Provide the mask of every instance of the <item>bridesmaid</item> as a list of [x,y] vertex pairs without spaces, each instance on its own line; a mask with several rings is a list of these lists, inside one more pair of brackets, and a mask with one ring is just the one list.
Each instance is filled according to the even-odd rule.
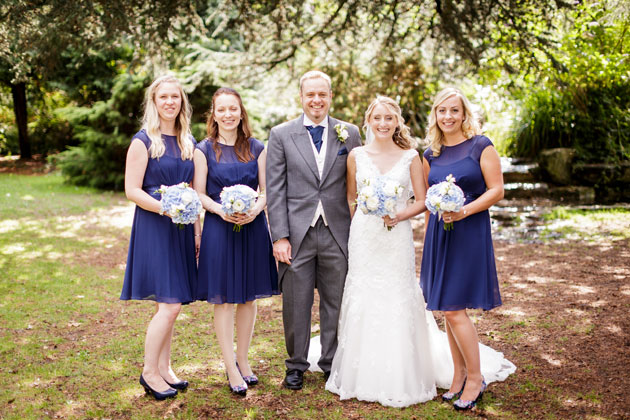
[[[501,305],[490,226],[489,208],[504,196],[502,173],[498,154],[490,140],[481,134],[480,127],[465,96],[458,89],[448,88],[438,92],[430,114],[427,139],[431,147],[425,151],[423,165],[427,187],[445,180],[450,173],[465,193],[466,203],[460,211],[444,213],[442,222],[435,215],[426,213],[426,229],[421,271],[421,283],[428,309],[444,311],[448,339],[454,366],[454,374],[451,387],[441,398],[445,401],[455,400],[454,407],[460,410],[472,409],[482,397],[486,384],[481,374],[478,338],[474,325],[466,311],[467,307],[488,310]],[[444,231],[443,223],[455,222],[453,231]]]
[[126,160],[125,187],[126,196],[136,204],[121,300],[152,300],[156,302],[157,310],[150,322],[146,333],[144,366],[140,381],[146,392],[158,400],[176,396],[178,390],[186,389],[189,382],[179,380],[171,367],[170,357],[174,323],[183,304],[193,301],[192,292],[196,275],[196,250],[200,235],[200,226],[199,222],[181,229],[166,216],[160,213],[160,194],[154,192],[162,185],[172,185],[184,182],[191,183],[194,173],[193,155],[196,143],[190,133],[191,108],[187,97],[178,80],[172,76],[167,75],[157,78],[146,91],[142,129],[135,134],[129,147]]
[[[214,327],[223,357],[231,392],[242,396],[246,395],[247,388],[258,383],[258,379],[251,370],[248,360],[248,353],[256,318],[256,299],[278,294],[277,268],[273,258],[271,242],[264,210],[266,205],[265,188],[265,165],[266,153],[263,143],[252,137],[247,114],[239,94],[231,88],[220,88],[214,93],[207,121],[207,138],[198,144],[194,154],[194,185],[206,210],[200,251],[198,284],[195,300],[205,300],[214,305]],[[242,183],[260,192],[254,207],[247,213],[230,216],[223,212],[220,203],[220,194],[223,187]],[[236,303],[237,350],[234,354],[234,307]],[[243,226],[239,233],[234,231],[234,223]]]

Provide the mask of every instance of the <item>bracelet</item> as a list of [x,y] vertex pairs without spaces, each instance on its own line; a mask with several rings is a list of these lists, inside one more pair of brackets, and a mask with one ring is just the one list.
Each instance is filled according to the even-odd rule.
[[199,234],[196,234],[193,236],[197,237],[201,237],[203,235]]
[[462,207],[464,217],[465,216],[467,215],[467,209],[464,208],[466,207]]

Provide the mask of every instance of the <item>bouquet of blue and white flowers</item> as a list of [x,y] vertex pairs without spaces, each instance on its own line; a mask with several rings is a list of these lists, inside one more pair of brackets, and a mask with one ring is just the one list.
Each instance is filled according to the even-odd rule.
[[[388,215],[391,217],[395,216],[397,200],[402,194],[404,190],[402,186],[398,183],[385,177],[377,177],[375,178],[368,178],[363,180],[359,183],[356,203],[358,208],[364,213],[381,217]],[[391,230],[392,226],[387,226],[387,230]]]
[[[433,185],[428,189],[425,202],[427,209],[434,214],[438,213],[438,221],[444,212],[458,212],[463,206],[465,202],[464,194],[461,188],[455,184],[455,179],[452,174],[448,174],[445,181]],[[453,222],[449,223],[444,223],[444,230],[453,230]]]
[[[239,184],[227,187],[224,187],[220,195],[222,209],[226,214],[231,215],[238,213],[247,213],[254,205],[258,197],[258,193],[247,185]],[[232,231],[241,232],[241,225],[235,224]]]
[[203,209],[201,202],[196,192],[186,183],[182,183],[170,186],[163,185],[154,192],[162,194],[160,202],[160,214],[166,214],[170,216],[173,222],[179,225],[182,230],[185,224],[192,224],[197,220]]

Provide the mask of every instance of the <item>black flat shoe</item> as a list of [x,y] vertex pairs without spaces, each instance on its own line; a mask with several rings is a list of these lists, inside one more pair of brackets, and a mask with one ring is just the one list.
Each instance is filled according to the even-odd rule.
[[187,381],[186,380],[175,383],[169,383],[169,382],[165,380],[165,381],[170,387],[178,390],[182,390],[182,391],[186,390],[189,385],[189,382]]
[[285,378],[283,382],[283,386],[288,389],[293,390],[298,390],[302,389],[303,385],[303,378],[304,372],[297,369],[287,369]]
[[176,396],[178,392],[176,389],[169,388],[167,391],[161,392],[156,391],[150,387],[144,379],[142,375],[141,375],[139,380],[140,384],[144,387],[146,393],[153,396],[157,400],[163,400],[167,398],[172,398]]
[[325,381],[328,381],[329,377],[330,377],[331,373],[330,371],[327,371],[323,372],[323,373]]

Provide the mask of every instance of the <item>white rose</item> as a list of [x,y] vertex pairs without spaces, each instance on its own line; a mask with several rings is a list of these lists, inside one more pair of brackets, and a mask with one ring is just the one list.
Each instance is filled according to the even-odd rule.
[[340,136],[343,140],[346,140],[349,136],[348,132],[346,130],[342,130]]
[[236,199],[233,204],[233,208],[235,212],[242,212],[242,211],[245,207],[245,203],[240,199]]
[[185,191],[181,196],[181,202],[186,205],[192,202],[194,197],[193,198],[193,194],[189,191]]
[[363,188],[361,189],[361,193],[365,198],[373,197],[375,194],[374,188],[368,184]]
[[384,202],[384,206],[386,210],[390,213],[394,213],[396,208],[396,201],[392,199],[389,199]]
[[397,195],[397,190],[398,184],[390,180],[387,180],[383,186],[383,191],[385,195],[392,197]]
[[454,211],[456,207],[456,203],[452,202],[445,202],[447,203],[443,203],[442,208],[444,211],[448,211],[450,212]]
[[430,202],[432,206],[437,207],[439,206],[441,201],[439,197],[436,197],[434,196],[430,198]]
[[368,197],[366,201],[366,205],[369,210],[374,211],[378,209],[379,205],[379,201],[377,197],[371,196],[372,197]]

